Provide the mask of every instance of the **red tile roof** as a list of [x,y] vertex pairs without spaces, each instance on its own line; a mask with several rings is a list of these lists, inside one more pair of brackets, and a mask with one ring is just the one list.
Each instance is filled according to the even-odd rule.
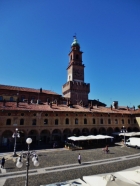
[[90,111],[89,109],[75,104],[73,108],[68,107],[68,106],[63,104],[60,105],[52,104],[52,109],[47,103],[41,104],[30,104],[22,102],[20,102],[18,108],[16,102],[6,102],[5,106],[3,106],[3,102],[0,102],[0,110],[18,110],[24,111],[28,110],[35,111],[62,111],[71,112],[69,111],[76,112],[88,112],[99,113],[103,113],[112,114],[110,113],[119,114],[132,114],[139,113],[140,115],[140,109],[135,111],[131,110],[128,110],[112,109],[112,111],[110,107],[93,107]]
[[[6,85],[1,85],[0,83],[0,89],[7,90],[16,90],[18,93],[18,91],[22,92],[23,91],[28,92],[32,92],[39,93],[40,91],[40,89],[36,89],[23,87],[12,86]],[[58,95],[60,95],[52,91],[48,90],[43,90],[42,88],[42,93],[49,94]]]

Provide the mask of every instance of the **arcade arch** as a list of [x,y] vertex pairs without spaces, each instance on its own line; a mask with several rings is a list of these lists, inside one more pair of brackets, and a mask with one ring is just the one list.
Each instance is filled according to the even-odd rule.
[[106,135],[106,129],[103,127],[102,126],[99,130],[99,134]]
[[83,128],[82,131],[82,135],[87,136],[89,135],[89,130],[87,128]]
[[139,132],[139,129],[136,127],[134,127],[133,130],[133,132]]
[[2,146],[8,146],[11,142],[12,144],[13,138],[12,139],[13,132],[11,130],[7,130],[3,132],[1,138],[1,142]]
[[114,130],[114,132],[120,132],[121,131],[117,126]]
[[107,135],[111,136],[113,132],[113,130],[110,126],[108,129],[107,127]]
[[32,142],[33,144],[37,143],[37,142],[39,135],[37,130],[30,130],[28,134],[29,135],[27,136],[32,138]]
[[44,144],[49,142],[50,140],[50,131],[45,129],[46,130],[42,130],[40,133],[40,142]]
[[52,132],[52,140],[55,141],[61,141],[61,131],[58,129],[54,129]]
[[130,127],[128,127],[127,130],[127,132],[132,132],[132,128]]
[[76,128],[73,130],[73,135],[76,136],[80,136],[80,129]]
[[68,129],[64,129],[63,134],[63,139],[64,141],[69,137],[71,136],[71,130],[67,128]]
[[92,134],[90,135],[97,135],[97,129],[96,128],[92,128],[90,133]]

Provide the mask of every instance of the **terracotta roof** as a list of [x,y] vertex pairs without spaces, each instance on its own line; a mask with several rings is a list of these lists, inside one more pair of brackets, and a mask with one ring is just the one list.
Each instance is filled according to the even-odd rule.
[[[7,90],[16,90],[18,92],[19,91],[20,92],[24,91],[28,92],[32,92],[39,93],[40,91],[40,89],[36,89],[23,87],[14,86],[6,85],[1,85],[0,83],[0,89]],[[58,95],[60,95],[52,91],[48,90],[43,90],[42,88],[42,93],[49,94]]]
[[73,108],[68,107],[68,106],[63,104],[60,105],[52,104],[52,109],[47,103],[41,104],[31,104],[20,102],[18,108],[16,102],[6,102],[5,106],[3,106],[3,102],[0,102],[0,110],[12,110],[21,110],[27,111],[25,110],[40,111],[62,111],[71,112],[69,111],[78,112],[86,112],[101,113],[105,113],[109,114],[113,113],[118,114],[131,114],[140,113],[140,109],[135,111],[131,110],[128,110],[112,109],[112,111],[110,107],[93,107],[90,111],[89,109],[78,105],[74,105]]

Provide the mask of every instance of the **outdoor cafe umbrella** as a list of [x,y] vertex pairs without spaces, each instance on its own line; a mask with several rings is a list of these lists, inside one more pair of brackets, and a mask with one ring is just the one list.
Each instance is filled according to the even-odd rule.
[[83,176],[83,180],[88,184],[91,186],[134,186],[139,185],[130,180],[123,180],[118,178],[111,174],[107,174],[109,175],[105,175],[91,176]]
[[116,172],[115,175],[116,176],[120,178],[122,178],[122,177],[129,180],[133,181],[140,184],[140,167],[136,168],[138,169],[123,170],[125,171]]
[[77,179],[71,180],[63,182],[55,183],[51,184],[41,185],[39,186],[90,186],[87,184],[79,178]]

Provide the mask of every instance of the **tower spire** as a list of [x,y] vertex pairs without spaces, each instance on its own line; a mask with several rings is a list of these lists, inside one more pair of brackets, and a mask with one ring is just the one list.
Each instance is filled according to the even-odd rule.
[[76,32],[73,37],[75,40],[76,38]]
[[80,48],[80,46],[77,39],[76,34],[76,32],[73,37],[74,39],[71,45],[72,46],[78,45]]

